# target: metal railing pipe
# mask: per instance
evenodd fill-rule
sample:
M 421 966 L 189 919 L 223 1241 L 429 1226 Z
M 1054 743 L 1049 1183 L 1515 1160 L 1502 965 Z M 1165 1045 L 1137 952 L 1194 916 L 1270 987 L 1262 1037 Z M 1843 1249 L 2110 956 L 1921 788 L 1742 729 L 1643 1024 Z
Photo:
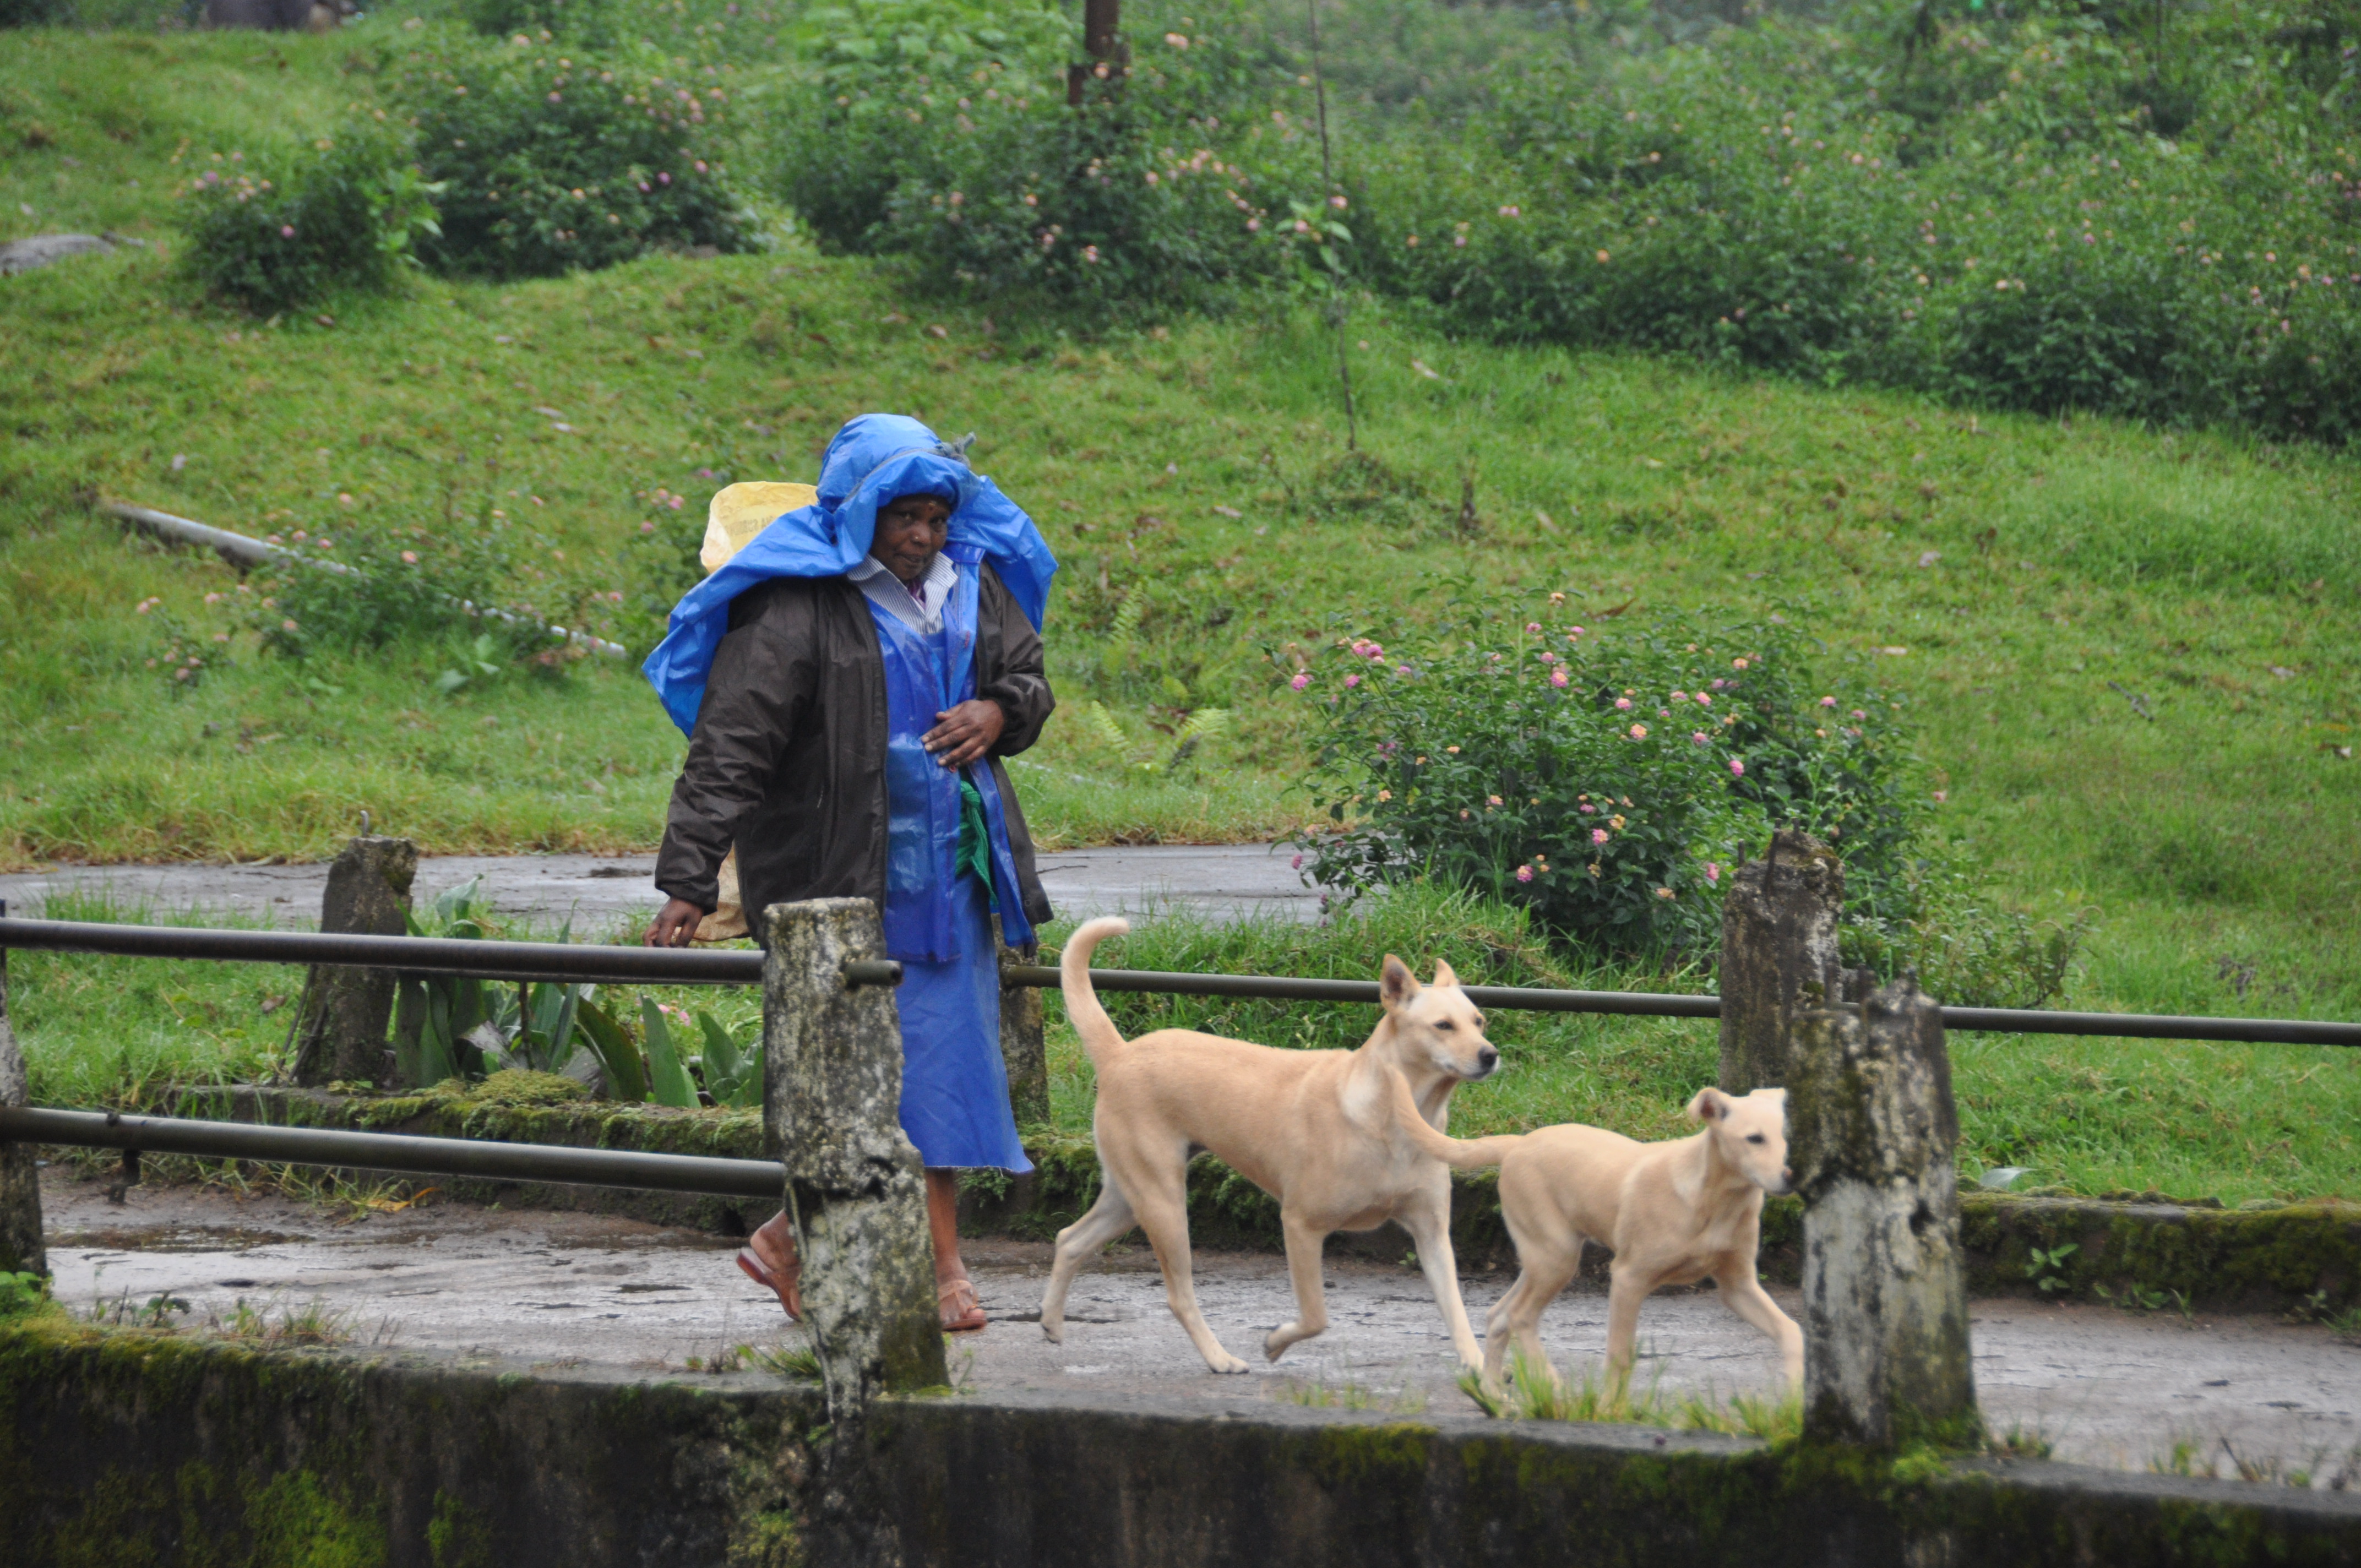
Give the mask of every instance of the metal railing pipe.
M 555 980 L 646 984 L 760 984 L 763 955 L 754 950 L 711 950 L 337 934 L 236 930 L 0 918 L 0 948 L 189 959 L 341 965 L 420 973 L 461 974 L 508 980 Z
M 1090 972 L 1095 989 L 1115 992 L 1148 992 L 1375 1004 L 1381 1000 L 1377 981 L 1093 969 Z M 1479 1007 L 1702 1018 L 1719 1017 L 1719 1001 L 1715 996 L 1469 985 L 1465 992 Z M 1060 970 L 1050 966 L 1010 964 L 1002 969 L 1005 984 L 1056 989 L 1060 984 Z
M 292 1127 L 93 1112 L 0 1107 L 0 1142 L 120 1148 L 140 1152 L 499 1180 L 626 1188 L 778 1201 L 784 1190 L 784 1166 L 769 1161 Z

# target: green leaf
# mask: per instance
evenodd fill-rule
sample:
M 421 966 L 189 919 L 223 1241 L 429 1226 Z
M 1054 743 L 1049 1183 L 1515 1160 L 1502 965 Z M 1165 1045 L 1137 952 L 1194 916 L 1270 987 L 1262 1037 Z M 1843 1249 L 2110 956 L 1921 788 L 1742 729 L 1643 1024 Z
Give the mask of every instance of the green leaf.
M 726 1029 L 710 1013 L 700 1010 L 695 1016 L 704 1037 L 704 1058 L 708 1085 L 718 1101 L 724 1098 L 724 1086 L 733 1089 L 743 1069 L 738 1045 Z
M 595 1001 L 583 1000 L 575 1017 L 577 1035 L 600 1062 L 610 1099 L 632 1102 L 648 1099 L 648 1081 L 640 1054 L 616 1020 Z
M 651 998 L 642 997 L 642 1008 L 653 1100 L 662 1105 L 693 1108 L 698 1103 L 695 1089 L 675 1048 L 668 1025 L 658 1004 Z

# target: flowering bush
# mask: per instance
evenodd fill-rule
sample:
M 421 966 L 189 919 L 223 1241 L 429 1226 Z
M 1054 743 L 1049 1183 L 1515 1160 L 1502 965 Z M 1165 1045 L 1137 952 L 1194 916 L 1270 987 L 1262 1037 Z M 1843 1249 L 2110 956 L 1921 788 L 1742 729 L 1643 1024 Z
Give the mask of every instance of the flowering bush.
M 1905 800 L 1898 701 L 1872 690 L 1816 691 L 1792 636 L 1777 626 L 1697 626 L 1673 621 L 1614 630 L 1579 626 L 1555 597 L 1532 620 L 1508 603 L 1476 605 L 1441 632 L 1345 637 L 1306 660 L 1288 683 L 1312 707 L 1320 729 L 1310 787 L 1334 827 L 1303 840 L 1317 881 L 1355 890 L 1425 874 L 1533 908 L 1547 927 L 1604 954 L 1710 949 L 1718 940 L 1719 895 L 1727 872 L 1776 825 L 1800 825 L 1842 848 L 1854 904 L 1866 910 L 1902 894 L 1903 850 L 1920 816 Z
M 2251 74 L 2249 23 L 2221 12 L 2204 24 L 2224 30 L 2175 47 L 2224 68 L 2160 75 L 2103 28 L 2033 11 L 2010 25 L 1967 19 L 1938 25 L 1895 85 L 1877 31 L 1809 28 L 1773 19 L 1695 45 L 1608 63 L 1555 60 L 1505 78 L 1455 143 L 1401 137 L 1357 163 L 1353 177 L 1364 277 L 1501 336 L 1659 347 L 1828 379 L 1880 380 L 2004 407 L 2103 411 L 2172 422 L 2243 422 L 2274 435 L 2349 441 L 2361 432 L 2361 137 L 2322 131 L 2322 99 L 2290 75 Z
M 442 231 L 420 247 L 423 258 L 442 270 L 503 279 L 609 267 L 660 247 L 708 246 L 731 253 L 752 244 L 718 148 L 728 106 L 728 92 L 707 75 L 673 64 L 642 45 L 600 55 L 560 46 L 545 32 L 492 47 L 458 35 L 440 38 L 391 60 L 392 93 L 416 129 L 421 166 L 441 187 Z
M 406 638 L 439 640 L 483 631 L 506 649 L 544 648 L 549 640 L 540 630 L 468 615 L 462 606 L 483 608 L 506 603 L 508 587 L 517 575 L 515 556 L 505 529 L 486 520 L 482 527 L 392 532 L 355 528 L 316 532 L 300 527 L 269 538 L 296 558 L 258 573 L 236 606 L 264 648 L 283 657 L 301 658 L 315 651 L 356 652 L 375 649 Z
M 205 289 L 260 313 L 306 305 L 339 290 L 380 290 L 392 286 L 418 243 L 434 236 L 434 188 L 419 178 L 403 140 L 370 125 L 358 123 L 301 153 L 249 162 L 242 153 L 215 154 L 181 191 L 186 236 L 178 263 L 185 275 Z

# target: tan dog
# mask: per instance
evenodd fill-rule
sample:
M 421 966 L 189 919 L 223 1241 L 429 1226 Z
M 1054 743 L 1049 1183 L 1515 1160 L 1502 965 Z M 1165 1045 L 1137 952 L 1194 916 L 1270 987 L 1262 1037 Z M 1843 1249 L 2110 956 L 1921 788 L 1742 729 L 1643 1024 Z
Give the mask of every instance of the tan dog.
M 1328 1234 L 1399 1223 L 1409 1234 L 1463 1363 L 1474 1367 L 1479 1355 L 1458 1289 L 1449 1231 L 1449 1170 L 1409 1146 L 1393 1127 L 1397 1090 L 1433 1137 L 1456 1150 L 1441 1134 L 1452 1089 L 1494 1070 L 1499 1054 L 1482 1036 L 1483 1016 L 1440 962 L 1433 987 L 1423 987 L 1399 959 L 1388 954 L 1379 981 L 1384 1016 L 1368 1040 L 1356 1051 L 1278 1049 L 1186 1030 L 1161 1030 L 1125 1042 L 1096 998 L 1088 973 L 1089 957 L 1103 939 L 1129 929 L 1120 918 L 1090 920 L 1064 945 L 1060 963 L 1065 1005 L 1097 1072 L 1094 1134 L 1105 1179 L 1096 1204 L 1059 1235 L 1040 1321 L 1050 1341 L 1062 1342 L 1064 1301 L 1080 1266 L 1137 1223 L 1146 1233 L 1160 1265 L 1171 1310 L 1213 1372 L 1245 1373 L 1248 1364 L 1226 1352 L 1204 1321 L 1193 1292 L 1185 1190 L 1186 1165 L 1198 1150 L 1209 1150 L 1279 1201 L 1298 1316 L 1266 1337 L 1268 1359 L 1326 1328 L 1321 1252 Z
M 1495 1388 L 1511 1339 L 1534 1366 L 1549 1365 L 1536 1329 L 1543 1310 L 1575 1277 L 1587 1241 L 1612 1248 L 1606 1365 L 1610 1383 L 1629 1378 L 1642 1300 L 1657 1288 L 1712 1278 L 1724 1305 L 1776 1341 L 1790 1387 L 1801 1385 L 1804 1343 L 1797 1325 L 1762 1289 L 1755 1269 L 1764 1195 L 1786 1192 L 1785 1091 L 1770 1088 L 1735 1098 L 1713 1087 L 1698 1091 L 1686 1111 L 1706 1128 L 1686 1138 L 1650 1144 L 1578 1123 L 1544 1127 L 1524 1135 L 1457 1141 L 1440 1135 L 1421 1116 L 1406 1085 L 1397 1087 L 1397 1121 L 1417 1147 L 1458 1168 L 1500 1166 L 1499 1188 L 1503 1217 L 1521 1259 L 1521 1276 L 1488 1315 L 1484 1379 Z

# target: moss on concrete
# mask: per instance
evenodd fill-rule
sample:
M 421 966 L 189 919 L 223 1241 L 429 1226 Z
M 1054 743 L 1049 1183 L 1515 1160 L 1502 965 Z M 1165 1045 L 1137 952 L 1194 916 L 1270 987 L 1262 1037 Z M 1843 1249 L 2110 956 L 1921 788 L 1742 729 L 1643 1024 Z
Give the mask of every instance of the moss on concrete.
M 797 1568 L 796 1469 L 779 1461 L 817 1418 L 817 1397 L 743 1376 L 724 1387 L 609 1384 L 486 1376 L 436 1362 L 257 1348 L 187 1333 L 98 1328 L 55 1317 L 0 1324 L 0 1558 L 13 1568 L 186 1564 L 192 1568 L 519 1568 L 530 1563 L 737 1562 Z

